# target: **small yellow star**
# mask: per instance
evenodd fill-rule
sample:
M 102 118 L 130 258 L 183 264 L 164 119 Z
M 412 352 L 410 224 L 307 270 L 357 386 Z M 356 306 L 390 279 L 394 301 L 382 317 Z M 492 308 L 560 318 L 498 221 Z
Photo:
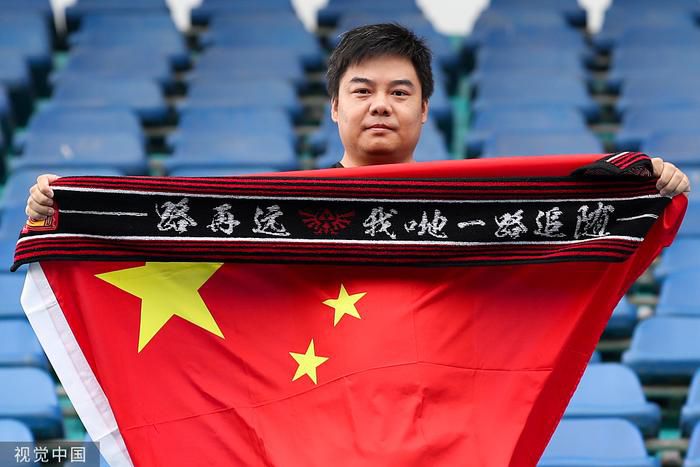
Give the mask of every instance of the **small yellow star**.
M 312 380 L 314 384 L 317 384 L 317 376 L 316 371 L 317 367 L 326 362 L 328 358 L 315 355 L 314 343 L 312 339 L 307 349 L 305 354 L 290 352 L 289 353 L 299 365 L 293 378 L 292 381 L 295 381 L 306 374 Z
M 367 292 L 358 293 L 350 295 L 347 292 L 343 284 L 341 283 L 339 295 L 337 299 L 327 299 L 322 303 L 336 310 L 335 311 L 334 320 L 334 326 L 336 326 L 343 316 L 347 314 L 356 318 L 361 319 L 361 317 L 355 305 Z

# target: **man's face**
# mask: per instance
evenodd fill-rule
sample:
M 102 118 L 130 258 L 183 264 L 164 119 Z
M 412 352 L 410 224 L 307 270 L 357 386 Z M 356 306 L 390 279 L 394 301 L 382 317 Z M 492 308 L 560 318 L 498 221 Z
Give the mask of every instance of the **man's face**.
M 422 100 L 420 83 L 413 65 L 407 58 L 392 56 L 382 56 L 363 61 L 347 68 L 340 81 L 338 97 L 332 101 L 332 119 L 338 123 L 340 136 L 345 149 L 344 166 L 405 162 L 410 162 L 421 132 L 422 124 L 427 120 L 428 103 Z

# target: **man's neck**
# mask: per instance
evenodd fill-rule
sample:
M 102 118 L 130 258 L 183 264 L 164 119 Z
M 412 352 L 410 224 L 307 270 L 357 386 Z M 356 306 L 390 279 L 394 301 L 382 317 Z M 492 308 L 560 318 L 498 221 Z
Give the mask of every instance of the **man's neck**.
M 412 154 L 405 155 L 401 155 L 361 156 L 350 154 L 346 150 L 340 162 L 345 168 L 356 167 L 385 164 L 406 163 L 415 162 Z

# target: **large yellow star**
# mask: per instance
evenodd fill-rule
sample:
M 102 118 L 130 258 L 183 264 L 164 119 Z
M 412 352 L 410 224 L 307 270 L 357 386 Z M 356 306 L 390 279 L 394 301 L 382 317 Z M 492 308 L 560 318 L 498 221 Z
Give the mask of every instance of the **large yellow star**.
M 322 303 L 336 310 L 335 311 L 334 320 L 334 326 L 336 326 L 343 316 L 347 314 L 356 318 L 361 319 L 361 317 L 355 305 L 367 292 L 358 293 L 350 295 L 347 292 L 343 284 L 341 283 L 339 295 L 337 299 L 327 299 Z
M 292 381 L 295 381 L 306 374 L 316 385 L 317 383 L 317 376 L 316 371 L 317 367 L 326 362 L 328 358 L 315 355 L 314 343 L 312 339 L 307 349 L 305 354 L 290 352 L 289 353 L 299 365 L 293 378 Z
M 139 353 L 168 321 L 173 316 L 178 316 L 222 338 L 224 337 L 213 317 L 201 297 L 198 291 L 217 270 L 221 267 L 223 263 L 206 263 L 148 262 L 144 266 L 120 270 L 95 275 L 99 278 L 142 300 L 138 350 Z

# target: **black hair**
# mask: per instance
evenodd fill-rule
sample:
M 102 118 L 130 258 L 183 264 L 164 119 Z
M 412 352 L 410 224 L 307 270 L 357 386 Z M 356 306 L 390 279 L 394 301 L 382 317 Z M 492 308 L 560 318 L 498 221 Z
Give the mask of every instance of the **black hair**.
M 418 37 L 410 30 L 396 23 L 382 23 L 357 27 L 344 33 L 339 44 L 332 53 L 328 61 L 327 80 L 327 89 L 332 100 L 338 97 L 340 81 L 347 68 L 368 59 L 384 56 L 396 56 L 406 58 L 412 62 L 421 85 L 422 100 L 427 101 L 432 94 L 434 85 L 431 64 L 431 52 L 424 40 Z

